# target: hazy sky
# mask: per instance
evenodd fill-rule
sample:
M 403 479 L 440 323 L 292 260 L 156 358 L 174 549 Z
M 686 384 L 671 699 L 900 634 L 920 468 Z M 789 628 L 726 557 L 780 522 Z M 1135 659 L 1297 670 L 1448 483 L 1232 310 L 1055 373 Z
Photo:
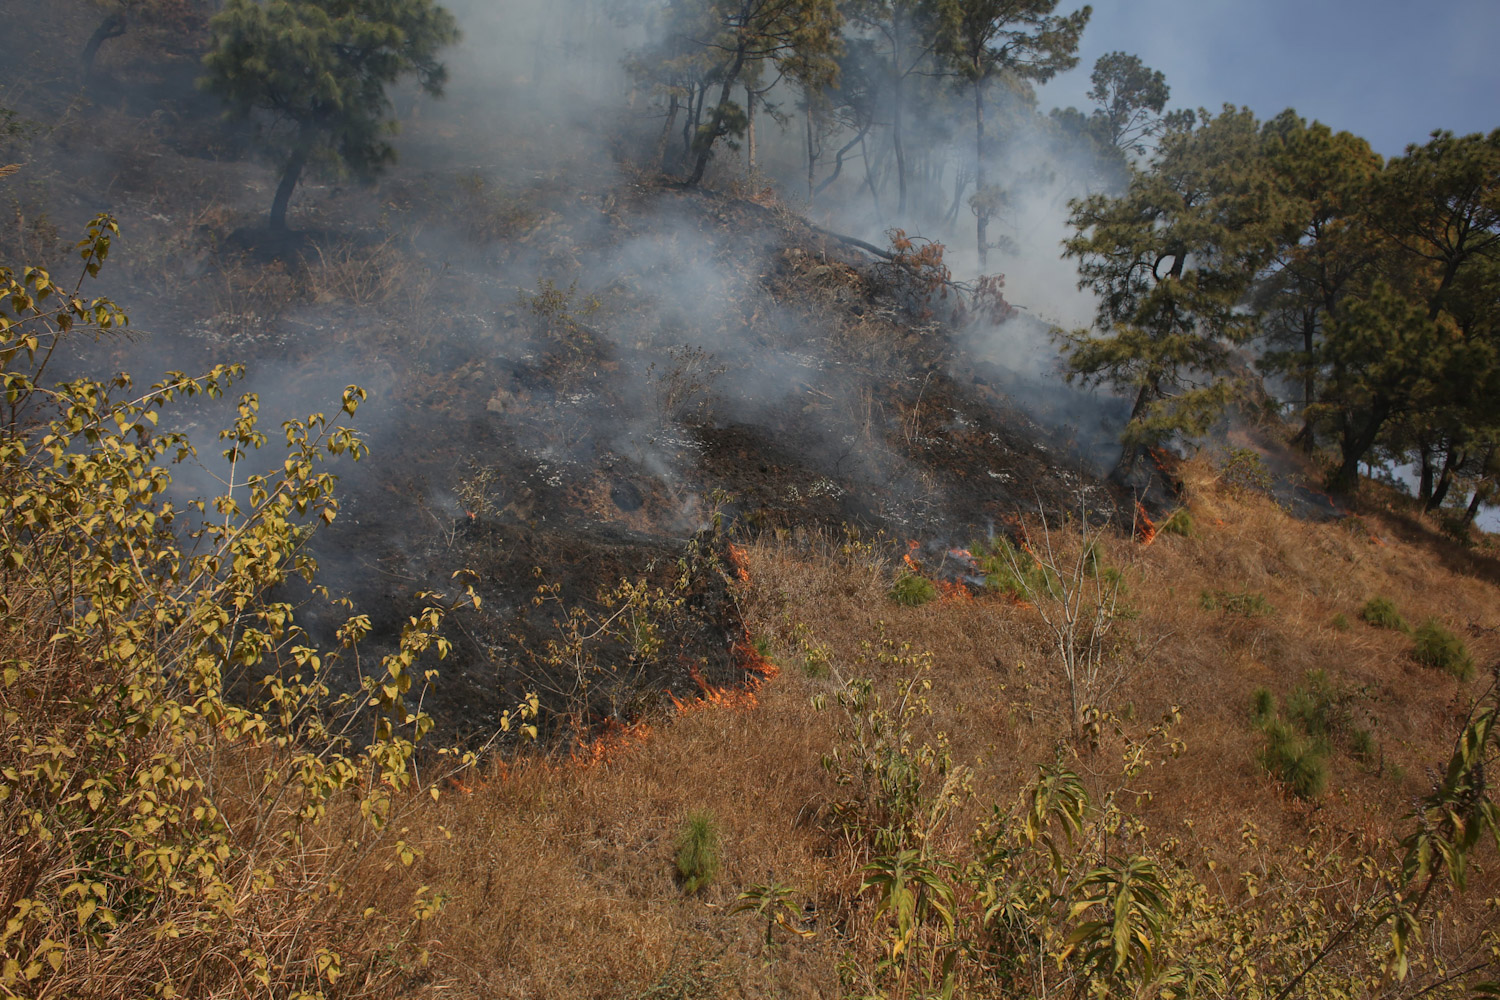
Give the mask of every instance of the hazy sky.
M 1399 154 L 1409 142 L 1423 142 L 1435 127 L 1464 133 L 1500 128 L 1500 0 L 1227 0 L 1095 0 L 1093 17 L 1083 39 L 1078 68 L 1042 89 L 1042 106 L 1073 105 L 1084 108 L 1093 62 L 1105 52 L 1118 50 L 1139 55 L 1148 66 L 1163 71 L 1172 90 L 1171 106 L 1219 108 L 1224 102 L 1248 106 L 1264 120 L 1291 106 L 1302 115 L 1363 136 L 1384 156 Z M 1077 8 L 1064 0 L 1058 11 Z

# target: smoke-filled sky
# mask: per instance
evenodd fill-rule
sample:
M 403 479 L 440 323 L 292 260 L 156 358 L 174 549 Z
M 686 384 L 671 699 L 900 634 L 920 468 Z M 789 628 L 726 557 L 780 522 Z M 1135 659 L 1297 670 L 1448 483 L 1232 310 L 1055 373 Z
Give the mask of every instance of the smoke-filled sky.
M 1461 134 L 1500 128 L 1500 0 L 1442 0 L 1427 5 L 1395 0 L 1094 0 L 1094 15 L 1082 41 L 1079 67 L 1042 90 L 1042 104 L 1085 107 L 1090 72 L 1097 57 L 1115 49 L 1139 55 L 1148 66 L 1163 71 L 1172 90 L 1172 106 L 1219 108 L 1224 102 L 1247 106 L 1266 119 L 1291 106 L 1305 117 L 1363 136 L 1384 156 L 1398 155 L 1408 143 L 1423 143 L 1434 128 L 1447 128 Z

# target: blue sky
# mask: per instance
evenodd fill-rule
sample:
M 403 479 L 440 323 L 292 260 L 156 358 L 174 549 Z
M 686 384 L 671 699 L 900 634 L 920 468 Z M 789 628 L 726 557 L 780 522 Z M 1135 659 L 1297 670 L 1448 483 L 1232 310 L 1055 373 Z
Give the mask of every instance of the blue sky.
M 1139 55 L 1148 66 L 1163 71 L 1172 90 L 1172 106 L 1219 108 L 1225 102 L 1248 106 L 1263 119 L 1292 106 L 1305 117 L 1362 135 L 1384 156 L 1398 155 L 1409 142 L 1423 143 L 1435 127 L 1465 133 L 1500 128 L 1500 0 L 1436 0 L 1422 5 L 1411 0 L 1098 0 L 1081 46 L 1079 67 L 1042 88 L 1042 106 L 1085 105 L 1092 63 L 1101 55 L 1115 49 Z M 1077 7 L 1063 0 L 1059 12 Z

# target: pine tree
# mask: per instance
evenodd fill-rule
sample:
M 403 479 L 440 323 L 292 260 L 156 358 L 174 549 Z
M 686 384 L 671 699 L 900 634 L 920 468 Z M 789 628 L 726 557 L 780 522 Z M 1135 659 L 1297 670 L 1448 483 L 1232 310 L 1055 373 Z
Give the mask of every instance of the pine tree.
M 976 191 L 972 203 L 977 219 L 977 249 L 981 268 L 986 267 L 990 243 L 987 230 L 998 196 L 989 183 L 986 168 L 989 151 L 985 110 L 987 90 L 995 80 L 1004 78 L 1018 86 L 1044 82 L 1077 64 L 1076 48 L 1093 9 L 1087 6 L 1065 17 L 1053 14 L 1060 0 L 936 0 L 941 23 L 940 50 L 951 71 L 971 90 L 975 125 Z
M 1411 297 L 1426 303 L 1427 318 L 1441 330 L 1452 330 L 1452 373 L 1432 405 L 1410 414 L 1406 430 L 1420 470 L 1419 494 L 1429 511 L 1441 505 L 1456 472 L 1499 419 L 1496 395 L 1497 342 L 1495 304 L 1500 298 L 1500 129 L 1488 135 L 1476 134 L 1460 137 L 1444 131 L 1435 132 L 1427 145 L 1409 147 L 1404 156 L 1392 161 L 1385 172 L 1378 224 L 1401 251 L 1398 280 Z
M 1255 315 L 1242 308 L 1254 280 L 1270 260 L 1282 222 L 1260 151 L 1261 137 L 1252 113 L 1227 107 L 1217 117 L 1204 112 L 1200 128 L 1166 135 L 1148 169 L 1135 173 L 1125 194 L 1115 198 L 1100 194 L 1074 202 L 1071 223 L 1078 233 L 1065 243 L 1066 255 L 1079 259 L 1080 288 L 1093 290 L 1101 300 L 1095 328 L 1063 335 L 1069 377 L 1087 384 L 1106 384 L 1135 393 L 1130 418 L 1122 436 L 1125 447 L 1116 471 L 1129 475 L 1141 449 L 1181 433 L 1202 433 L 1219 415 L 1231 397 L 1230 371 L 1234 346 L 1250 339 L 1258 329 Z
M 670 102 L 667 128 L 671 129 L 679 110 L 686 110 L 685 147 L 691 167 L 685 184 L 700 183 L 719 141 L 743 136 L 749 124 L 748 111 L 735 100 L 736 88 L 758 80 L 763 68 L 770 67 L 811 94 L 836 81 L 841 17 L 835 0 L 672 0 L 663 16 L 659 40 L 631 60 L 632 69 L 642 78 L 650 79 Z
M 1290 110 L 1265 125 L 1265 156 L 1289 225 L 1279 236 L 1277 254 L 1255 293 L 1257 311 L 1261 313 L 1266 344 L 1259 362 L 1263 372 L 1292 380 L 1301 390 L 1300 408 L 1303 424 L 1292 441 L 1310 454 L 1316 445 L 1316 412 L 1322 379 L 1319 356 L 1330 320 L 1350 296 L 1367 292 L 1385 245 L 1371 227 L 1365 209 L 1383 163 L 1364 140 L 1315 122 L 1310 125 Z
M 205 14 L 201 0 L 95 0 L 103 15 L 99 24 L 86 43 L 80 55 L 83 80 L 85 84 L 92 82 L 97 54 L 106 41 L 125 35 L 133 25 L 143 23 L 183 31 L 201 28 Z
M 289 200 L 305 168 L 315 161 L 362 178 L 371 178 L 396 156 L 387 138 L 397 129 L 387 88 L 403 76 L 415 74 L 428 94 L 440 95 L 447 74 L 436 53 L 459 38 L 453 15 L 432 0 L 231 0 L 209 23 L 214 37 L 200 85 L 223 98 L 233 114 L 261 117 L 263 142 L 282 159 L 282 171 L 269 216 L 270 229 L 284 231 Z
M 931 68 L 931 60 L 939 41 L 936 4 L 929 0 L 856 0 L 847 5 L 848 18 L 869 36 L 869 47 L 875 54 L 870 61 L 878 69 L 885 84 L 885 105 L 889 118 L 890 135 L 895 159 L 898 194 L 897 214 L 904 215 L 908 207 L 908 164 L 905 123 L 910 79 L 917 73 Z
M 1358 465 L 1377 447 L 1390 456 L 1413 456 L 1419 468 L 1419 496 L 1429 510 L 1441 505 L 1457 476 L 1487 456 L 1489 439 L 1500 430 L 1500 334 L 1493 304 L 1500 298 L 1500 133 L 1459 137 L 1443 132 L 1391 162 L 1371 181 L 1352 188 L 1359 207 L 1338 239 L 1346 244 L 1334 258 L 1363 269 L 1327 308 L 1323 343 L 1312 353 L 1312 364 L 1324 384 L 1310 415 L 1334 430 L 1341 453 L 1329 485 L 1337 491 L 1351 491 L 1358 482 Z M 1282 171 L 1307 171 L 1306 160 Z

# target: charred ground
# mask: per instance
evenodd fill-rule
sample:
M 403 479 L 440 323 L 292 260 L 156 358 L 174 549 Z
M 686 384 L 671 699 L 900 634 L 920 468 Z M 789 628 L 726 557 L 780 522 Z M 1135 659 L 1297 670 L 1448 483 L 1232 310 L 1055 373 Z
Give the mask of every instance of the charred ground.
M 129 305 L 138 336 L 79 348 L 69 361 L 75 372 L 196 370 L 224 360 L 244 361 L 267 423 L 329 408 L 347 383 L 371 391 L 359 419 L 372 459 L 341 470 L 343 513 L 313 544 L 324 584 L 374 617 L 376 646 L 392 642 L 418 591 L 445 587 L 459 569 L 473 570 L 484 609 L 458 620 L 463 636 L 427 704 L 450 734 L 482 739 L 520 688 L 539 685 L 564 709 L 571 689 L 535 659 L 572 608 L 602 609 L 601 596 L 627 578 L 669 587 L 693 538 L 717 524 L 716 558 L 694 562 L 665 646 L 647 659 L 613 646 L 590 653 L 611 682 L 586 700 L 590 722 L 640 713 L 665 695 L 738 680 L 735 646 L 744 636 L 721 574 L 724 538 L 778 530 L 861 531 L 900 551 L 913 539 L 939 550 L 1005 531 L 1021 512 L 1088 510 L 1124 524 L 1135 514 L 1133 491 L 1105 483 L 1091 463 L 1108 430 L 1109 403 L 1034 392 L 1035 380 L 970 349 L 980 323 L 942 265 L 940 248 L 880 257 L 811 225 L 761 191 L 715 193 L 677 187 L 620 159 L 637 140 L 626 127 L 601 148 L 551 136 L 542 115 L 504 138 L 475 127 L 480 110 L 463 99 L 421 108 L 402 142 L 406 165 L 373 189 L 311 184 L 299 196 L 290 235 L 261 229 L 258 200 L 274 178 L 248 158 L 249 133 L 212 117 L 180 52 L 160 60 L 145 36 L 105 51 L 95 83 L 64 104 L 65 79 L 11 80 L 8 100 L 55 126 L 28 142 L 9 241 L 19 254 L 61 260 L 72 221 L 104 208 L 119 214 L 125 234 L 110 295 Z M 211 457 L 205 435 L 224 423 L 223 412 L 203 406 L 184 427 Z M 326 641 L 341 614 L 308 603 L 305 624 Z M 184 497 L 212 490 L 207 468 L 177 470 Z M 66 34 L 68 19 L 30 24 L 39 44 Z

